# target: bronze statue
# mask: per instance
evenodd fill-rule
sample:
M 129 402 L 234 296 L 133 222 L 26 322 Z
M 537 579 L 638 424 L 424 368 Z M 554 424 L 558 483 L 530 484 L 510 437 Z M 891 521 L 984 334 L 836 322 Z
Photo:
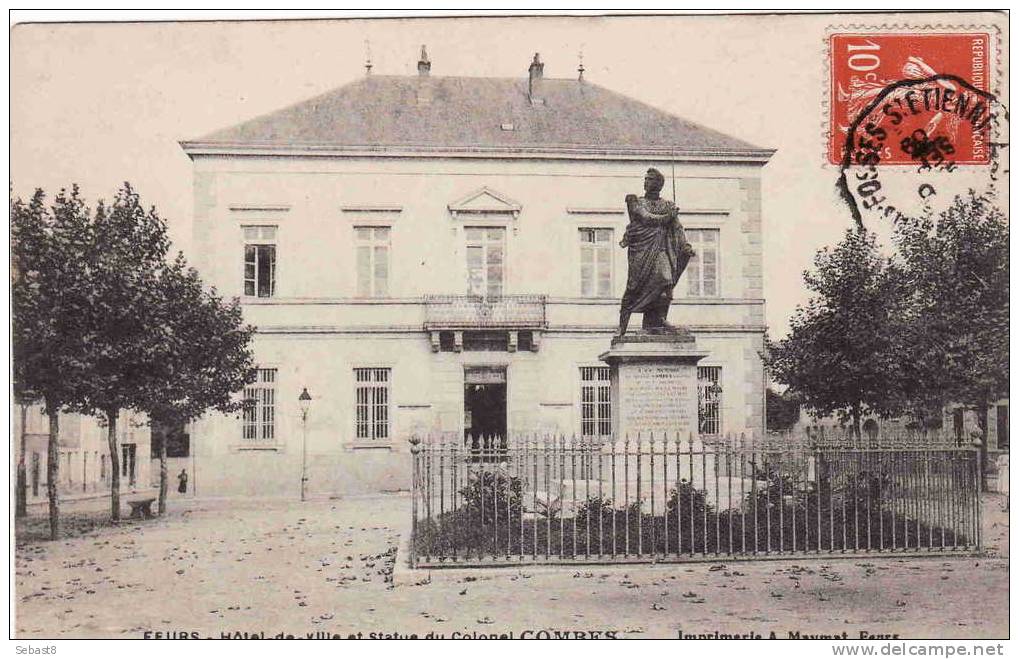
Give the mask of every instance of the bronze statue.
M 621 246 L 628 248 L 628 270 L 627 285 L 621 304 L 618 336 L 622 337 L 626 332 L 630 316 L 634 312 L 643 313 L 643 329 L 652 334 L 674 333 L 677 329 L 665 321 L 673 298 L 673 290 L 694 252 L 686 237 L 678 218 L 678 210 L 675 203 L 661 198 L 659 193 L 664 185 L 664 176 L 656 169 L 650 168 L 644 179 L 645 196 L 639 198 L 631 193 L 625 197 L 629 220 Z

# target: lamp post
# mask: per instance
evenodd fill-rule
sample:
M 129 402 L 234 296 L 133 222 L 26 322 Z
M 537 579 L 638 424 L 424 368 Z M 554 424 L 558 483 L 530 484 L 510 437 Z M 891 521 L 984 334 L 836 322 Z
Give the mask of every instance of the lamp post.
M 303 442 L 302 440 L 302 461 L 301 484 L 300 490 L 302 503 L 306 498 L 307 468 L 307 419 L 310 406 L 312 399 L 306 387 L 304 387 L 298 399 L 301 413 Z

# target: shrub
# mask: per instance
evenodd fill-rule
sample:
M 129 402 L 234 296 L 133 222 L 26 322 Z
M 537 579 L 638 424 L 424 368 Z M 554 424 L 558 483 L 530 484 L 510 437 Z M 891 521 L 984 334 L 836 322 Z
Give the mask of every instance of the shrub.
M 861 469 L 850 474 L 819 461 L 816 481 L 807 481 L 803 472 L 789 471 L 775 464 L 759 469 L 753 486 L 736 508 L 718 512 L 707 502 L 706 493 L 682 479 L 652 516 L 648 500 L 619 507 L 610 498 L 595 496 L 578 503 L 574 513 L 550 506 L 545 512 L 524 510 L 525 495 L 522 482 L 499 469 L 475 471 L 460 492 L 458 507 L 419 521 L 415 542 L 419 554 L 462 558 L 487 556 L 556 557 L 696 554 L 839 551 L 861 549 L 913 549 L 966 545 L 968 538 L 924 521 L 914 501 L 896 495 L 900 488 L 879 470 Z M 838 480 L 829 476 L 834 473 L 842 474 Z

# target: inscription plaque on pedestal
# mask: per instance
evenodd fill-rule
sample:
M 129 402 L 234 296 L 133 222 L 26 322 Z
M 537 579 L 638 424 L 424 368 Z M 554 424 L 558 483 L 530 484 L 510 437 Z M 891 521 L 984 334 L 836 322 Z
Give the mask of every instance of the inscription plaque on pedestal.
M 691 432 L 696 432 L 695 424 L 697 411 L 696 390 L 696 366 L 688 364 L 663 362 L 657 363 L 619 363 L 614 383 L 618 391 L 620 424 L 632 437 L 637 433 L 646 438 L 652 433 L 660 439 L 666 432 L 671 437 L 678 433 L 684 438 Z
M 684 440 L 692 434 L 696 439 L 698 410 L 697 393 L 697 362 L 709 353 L 698 349 L 690 337 L 679 339 L 669 336 L 650 337 L 638 335 L 634 341 L 615 339 L 610 350 L 599 357 L 610 365 L 613 430 L 618 441 L 628 436 L 632 442 L 639 436 L 645 441 L 653 434 L 657 440 L 667 436 L 671 440 L 678 435 Z

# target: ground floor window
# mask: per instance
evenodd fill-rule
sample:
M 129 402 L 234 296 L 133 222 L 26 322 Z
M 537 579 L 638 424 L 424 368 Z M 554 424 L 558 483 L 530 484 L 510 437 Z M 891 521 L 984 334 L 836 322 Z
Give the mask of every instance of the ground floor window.
M 255 382 L 245 388 L 244 395 L 246 403 L 243 414 L 242 439 L 249 441 L 271 441 L 275 439 L 275 400 L 277 373 L 277 368 L 260 368 Z
M 698 411 L 699 433 L 704 434 L 719 434 L 721 430 L 721 409 L 722 389 L 720 385 L 721 379 L 721 366 L 700 366 L 698 370 Z
M 580 368 L 581 382 L 581 434 L 585 437 L 609 437 L 612 431 L 611 416 L 611 393 L 609 367 L 593 366 Z
M 354 372 L 355 378 L 355 435 L 357 440 L 390 440 L 390 417 L 389 412 L 391 368 L 355 368 Z

